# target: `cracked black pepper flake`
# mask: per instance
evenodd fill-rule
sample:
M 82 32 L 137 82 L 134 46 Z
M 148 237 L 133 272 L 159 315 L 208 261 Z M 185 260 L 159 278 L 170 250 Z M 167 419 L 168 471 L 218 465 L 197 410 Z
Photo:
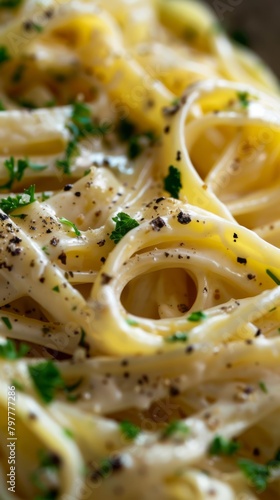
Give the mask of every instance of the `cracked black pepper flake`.
M 64 187 L 64 191 L 70 191 L 73 187 L 73 185 L 71 184 L 66 184 Z
M 177 218 L 178 222 L 181 224 L 189 224 L 191 222 L 191 218 L 189 214 L 186 214 L 181 211 L 178 215 Z
M 176 156 L 176 161 L 181 161 L 181 151 L 177 151 Z
M 238 257 L 237 256 L 237 261 L 238 263 L 246 265 L 247 264 L 247 260 L 246 258 Z
M 50 244 L 53 246 L 57 246 L 59 242 L 59 239 L 54 237 L 54 239 L 53 237 L 50 241 Z
M 247 275 L 247 278 L 250 280 L 252 280 L 256 278 L 256 276 L 250 273 L 250 274 Z
M 66 266 L 67 258 L 67 257 L 65 253 L 63 251 L 58 257 L 58 258 L 64 266 L 65 264 Z
M 104 246 L 105 242 L 105 239 L 104 239 L 102 240 L 101 240 L 98 242 L 97 243 L 98 246 L 100 247 Z
M 152 220 L 150 223 L 151 226 L 154 231 L 160 231 L 166 224 L 164 220 L 160 217 L 156 217 L 158 218 Z

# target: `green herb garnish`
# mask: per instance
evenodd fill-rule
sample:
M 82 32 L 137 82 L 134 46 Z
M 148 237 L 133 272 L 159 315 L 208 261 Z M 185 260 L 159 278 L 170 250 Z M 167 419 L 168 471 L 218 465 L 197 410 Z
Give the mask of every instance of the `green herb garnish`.
M 127 317 L 126 321 L 128 325 L 133 326 L 138 326 L 138 322 L 135 321 L 135 320 L 128 318 Z
M 54 399 L 56 391 L 60 389 L 64 389 L 65 385 L 60 372 L 56 366 L 52 361 L 45 361 L 34 365 L 28 366 L 29 374 L 32 380 L 37 391 L 45 403 L 50 403 Z
M 12 330 L 12 325 L 9 318 L 7 317 L 1 317 L 1 319 L 7 328 L 8 330 Z
M 123 212 L 121 212 L 116 215 L 112 220 L 117 223 L 115 228 L 112 232 L 110 236 L 110 239 L 117 243 L 130 231 L 135 228 L 139 226 L 139 224 L 136 220 L 132 218 L 127 214 Z
M 13 340 L 7 339 L 5 343 L 0 344 L 0 358 L 2 358 L 10 360 L 14 360 L 19 359 L 23 357 L 28 353 L 30 349 L 28 345 L 21 343 L 19 344 L 18 349 L 16 346 Z
M 259 384 L 259 386 L 262 391 L 263 392 L 267 394 L 268 392 L 268 390 L 266 384 L 264 382 L 260 381 Z
M 16 163 L 14 157 L 10 157 L 9 159 L 4 162 L 4 165 L 7 171 L 8 171 L 9 179 L 6 183 L 0 186 L 0 189 L 7 189 L 11 190 L 12 186 L 15 181 L 21 181 L 23 177 L 25 170 L 29 168 L 34 171 L 41 171 L 46 169 L 48 165 L 41 165 L 30 162 L 28 158 L 24 159 L 19 159 Z
M 149 131 L 141 133 L 136 133 L 136 127 L 133 123 L 126 119 L 121 119 L 116 130 L 119 140 L 123 142 L 128 142 L 127 154 L 130 159 L 134 159 L 140 155 L 143 151 L 146 145 L 151 145 L 156 139 L 156 138 L 153 132 Z
M 0 0 L 0 8 L 15 8 L 19 6 L 22 2 L 22 0 Z
M 64 225 L 71 227 L 74 231 L 77 237 L 81 235 L 81 233 L 76 226 L 76 225 L 67 219 L 63 217 L 61 218 L 59 218 L 59 222 L 63 224 Z
M 246 91 L 242 92 L 237 92 L 237 96 L 242 107 L 246 109 L 249 106 L 250 102 L 250 94 Z
M 63 431 L 66 436 L 71 439 L 75 438 L 74 437 L 74 433 L 72 432 L 73 431 L 67 428 L 64 428 Z
M 124 422 L 120 422 L 119 426 L 122 433 L 127 440 L 133 440 L 140 434 L 141 430 L 139 427 L 128 421 L 122 421 Z
M 270 476 L 270 471 L 268 466 L 256 463 L 248 459 L 238 459 L 238 465 L 241 470 L 245 476 L 249 479 L 252 485 L 256 487 L 259 492 L 261 492 L 265 490 L 267 486 L 268 480 Z
M 177 332 L 172 335 L 165 338 L 165 341 L 169 343 L 184 342 L 188 341 L 188 336 L 186 333 L 182 332 Z
M 17 195 L 13 197 L 9 196 L 8 198 L 4 198 L 0 200 L 0 208 L 7 214 L 11 213 L 11 212 L 20 207 L 26 206 L 36 201 L 35 196 L 35 185 L 33 185 L 26 189 L 24 190 L 24 194 L 20 195 Z
M 185 435 L 189 433 L 190 429 L 189 428 L 184 422 L 180 421 L 174 421 L 167 425 L 167 427 L 163 430 L 162 434 L 162 438 L 168 438 L 173 435 L 178 433 L 183 434 Z
M 240 448 L 240 444 L 232 440 L 228 440 L 225 438 L 221 436 L 216 436 L 212 442 L 209 449 L 209 454 L 212 455 L 220 455 L 231 456 L 235 454 Z
M 59 286 L 56 286 L 52 288 L 52 291 L 54 291 L 58 293 L 60 292 Z
M 277 285 L 279 286 L 280 285 L 280 281 L 273 273 L 273 272 L 268 269 L 266 269 L 266 272 L 267 274 L 276 284 Z
M 164 189 L 168 192 L 169 192 L 172 197 L 178 199 L 179 197 L 180 189 L 182 188 L 181 179 L 181 174 L 179 170 L 175 167 L 171 165 L 170 167 L 169 165 L 169 173 L 164 179 Z
M 11 58 L 11 57 L 6 46 L 0 46 L 0 65 L 10 60 Z M 1 3 L 0 5 L 1 7 Z
M 92 119 L 91 112 L 90 108 L 86 104 L 77 102 L 73 104 L 73 108 L 71 118 L 71 123 L 67 126 L 77 140 L 81 139 L 89 135 L 99 136 L 103 136 L 108 133 L 111 126 L 107 123 L 99 124 L 94 123 Z
M 99 124 L 94 123 L 91 114 L 90 108 L 86 104 L 77 102 L 73 104 L 71 117 L 70 118 L 70 122 L 67 126 L 71 134 L 71 139 L 67 144 L 64 158 L 56 162 L 57 167 L 62 169 L 65 174 L 70 174 L 70 166 L 72 161 L 79 153 L 78 142 L 89 135 L 102 137 L 107 134 L 111 126 L 107 123 Z
M 75 140 L 70 140 L 67 145 L 64 158 L 56 161 L 56 165 L 57 167 L 62 169 L 65 174 L 70 174 L 70 165 L 73 159 L 78 156 L 79 152 L 79 149 L 77 145 L 77 141 Z
M 198 312 L 194 312 L 186 319 L 189 321 L 194 322 L 198 322 L 204 319 L 206 319 L 207 316 L 201 311 L 196 311 Z
M 2 101 L 0 99 L 0 112 L 3 111 L 7 110 L 6 109 Z

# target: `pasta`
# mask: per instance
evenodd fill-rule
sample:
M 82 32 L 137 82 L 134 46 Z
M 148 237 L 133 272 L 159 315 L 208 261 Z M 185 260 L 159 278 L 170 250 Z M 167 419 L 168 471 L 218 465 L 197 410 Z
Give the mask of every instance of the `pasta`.
M 233 44 L 218 24 L 213 12 L 205 4 L 191 0 L 0 0 L 0 220 L 1 224 L 0 271 L 0 500 L 80 500 L 89 499 L 244 500 L 280 498 L 280 312 L 280 215 L 279 208 L 280 112 L 278 80 L 250 50 Z

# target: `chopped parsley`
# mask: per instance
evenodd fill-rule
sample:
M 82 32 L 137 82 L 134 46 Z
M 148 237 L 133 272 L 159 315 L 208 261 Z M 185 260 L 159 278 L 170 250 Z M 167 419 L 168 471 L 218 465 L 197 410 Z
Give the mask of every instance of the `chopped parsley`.
M 275 468 L 279 468 L 280 466 L 280 448 L 279 448 L 276 453 L 274 458 L 271 460 L 267 462 L 267 466 L 270 467 Z
M 190 315 L 187 319 L 192 322 L 198 322 L 204 319 L 206 319 L 207 316 L 202 311 L 198 311 L 190 314 Z
M 266 272 L 267 274 L 276 284 L 277 285 L 279 286 L 280 284 L 280 279 L 277 278 L 273 273 L 273 272 L 268 269 L 266 269 Z
M 79 149 L 77 145 L 77 141 L 75 140 L 70 140 L 67 145 L 65 153 L 64 158 L 56 161 L 56 165 L 57 167 L 62 169 L 65 174 L 70 174 L 70 166 L 71 162 L 74 158 L 78 156 L 79 152 Z
M 8 330 L 12 330 L 12 325 L 9 318 L 7 317 L 1 317 L 1 319 L 7 328 Z
M 79 153 L 78 142 L 89 135 L 98 136 L 102 137 L 107 134 L 111 126 L 107 123 L 99 124 L 93 122 L 90 109 L 87 105 L 83 103 L 75 102 L 72 107 L 72 113 L 70 118 L 70 122 L 67 127 L 71 134 L 71 138 L 66 147 L 64 158 L 56 161 L 57 167 L 62 169 L 65 174 L 70 174 L 70 166 L 72 161 Z
M 5 343 L 0 344 L 0 358 L 2 358 L 10 360 L 14 360 L 19 359 L 23 357 L 28 353 L 30 349 L 28 345 L 21 343 L 19 344 L 18 349 L 16 346 L 13 340 L 7 339 Z
M 65 435 L 66 436 L 71 439 L 75 438 L 74 437 L 74 433 L 72 432 L 73 431 L 67 428 L 65 428 L 64 427 L 63 432 Z
M 261 492 L 265 490 L 267 486 L 268 480 L 270 476 L 270 471 L 269 466 L 256 463 L 248 459 L 238 459 L 238 465 L 243 473 L 249 480 L 253 486 L 255 486 L 258 491 Z
M 144 148 L 150 145 L 155 142 L 156 138 L 153 132 L 149 131 L 141 133 L 137 133 L 136 127 L 133 123 L 126 119 L 122 119 L 119 123 L 116 131 L 120 141 L 128 143 L 127 152 L 128 158 L 132 160 L 139 156 L 143 152 Z
M 133 440 L 140 434 L 141 430 L 139 427 L 128 421 L 122 421 L 124 422 L 120 422 L 119 426 L 122 433 L 127 440 Z
M 250 103 L 250 94 L 246 91 L 242 92 L 237 92 L 237 96 L 239 100 L 241 107 L 247 109 Z
M 17 195 L 13 197 L 9 196 L 8 198 L 4 198 L 0 200 L 0 208 L 7 214 L 11 213 L 11 212 L 20 207 L 26 206 L 36 201 L 35 196 L 35 185 L 33 185 L 26 189 L 24 190 L 24 194 L 20 195 Z
M 56 366 L 52 361 L 45 361 L 34 365 L 28 366 L 29 374 L 32 380 L 37 391 L 45 403 L 50 403 L 54 398 L 56 391 L 65 387 L 65 384 L 61 376 L 60 372 Z
M 22 2 L 22 0 L 0 0 L 0 8 L 15 8 L 19 6 Z
M 77 399 L 76 395 L 68 394 L 73 392 L 81 383 L 81 379 L 71 385 L 66 385 L 62 377 L 60 372 L 56 366 L 53 361 L 45 361 L 32 366 L 32 365 L 28 367 L 29 373 L 34 385 L 42 400 L 47 404 L 51 402 L 54 399 L 56 391 L 62 390 L 66 393 L 68 401 L 73 401 Z
M 76 226 L 76 225 L 67 219 L 63 217 L 61 218 L 59 218 L 59 222 L 63 224 L 64 225 L 71 227 L 74 231 L 77 237 L 81 235 L 81 233 Z
M 262 381 L 260 381 L 259 384 L 259 386 L 262 391 L 263 392 L 267 394 L 268 392 L 268 390 L 266 384 Z
M 6 109 L 2 101 L 0 99 L 0 112 L 3 111 L 7 110 Z
M 176 332 L 176 333 L 172 335 L 165 338 L 165 341 L 169 343 L 184 342 L 188 341 L 188 335 L 184 332 Z
M 212 455 L 220 455 L 231 456 L 235 454 L 240 448 L 240 444 L 232 440 L 228 440 L 225 438 L 221 436 L 216 436 L 213 440 L 209 448 L 209 454 Z
M 168 438 L 173 435 L 178 433 L 186 435 L 188 434 L 190 430 L 188 426 L 183 422 L 179 421 L 174 421 L 167 425 L 167 427 L 163 430 L 162 434 L 162 438 Z
M 164 179 L 164 189 L 168 192 L 169 192 L 172 197 L 178 199 L 179 197 L 180 190 L 182 187 L 181 178 L 181 174 L 179 170 L 175 167 L 171 165 L 170 167 L 169 165 L 169 173 Z
M 7 189 L 11 190 L 12 186 L 15 181 L 21 181 L 23 177 L 25 170 L 29 168 L 34 171 L 41 171 L 46 169 L 48 165 L 41 165 L 30 162 L 28 158 L 20 159 L 15 162 L 14 156 L 10 158 L 4 162 L 4 165 L 7 171 L 8 171 L 9 179 L 6 183 L 0 186 L 0 189 Z
M 133 326 L 138 326 L 138 322 L 135 321 L 135 320 L 128 318 L 127 317 L 126 321 L 128 325 Z
M 112 218 L 112 220 L 117 223 L 115 228 L 112 232 L 110 236 L 110 239 L 117 243 L 130 231 L 135 228 L 139 226 L 139 224 L 136 220 L 132 218 L 127 214 L 123 212 L 121 212 L 117 214 L 117 216 Z
M 271 472 L 273 468 L 280 468 L 280 448 L 276 453 L 275 457 L 264 465 L 262 464 L 256 463 L 248 459 L 242 459 L 238 460 L 238 464 L 240 468 L 244 474 L 250 481 L 252 485 L 256 487 L 256 488 L 260 493 L 266 489 L 268 481 L 271 476 Z
M 11 57 L 6 46 L 0 46 L 0 65 L 10 60 L 11 58 Z M 1 3 L 0 5 L 1 7 Z
M 58 293 L 60 292 L 59 286 L 56 286 L 52 288 L 52 290 Z

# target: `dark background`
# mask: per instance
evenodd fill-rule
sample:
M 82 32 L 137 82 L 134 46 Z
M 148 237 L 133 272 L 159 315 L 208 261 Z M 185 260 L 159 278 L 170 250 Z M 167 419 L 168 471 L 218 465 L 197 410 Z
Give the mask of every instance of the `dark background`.
M 229 34 L 246 43 L 265 60 L 268 65 L 274 70 L 278 77 L 280 76 L 280 0 L 223 0 L 219 2 L 212 0 L 204 0 L 210 5 Z M 225 7 L 220 10 L 219 5 Z

